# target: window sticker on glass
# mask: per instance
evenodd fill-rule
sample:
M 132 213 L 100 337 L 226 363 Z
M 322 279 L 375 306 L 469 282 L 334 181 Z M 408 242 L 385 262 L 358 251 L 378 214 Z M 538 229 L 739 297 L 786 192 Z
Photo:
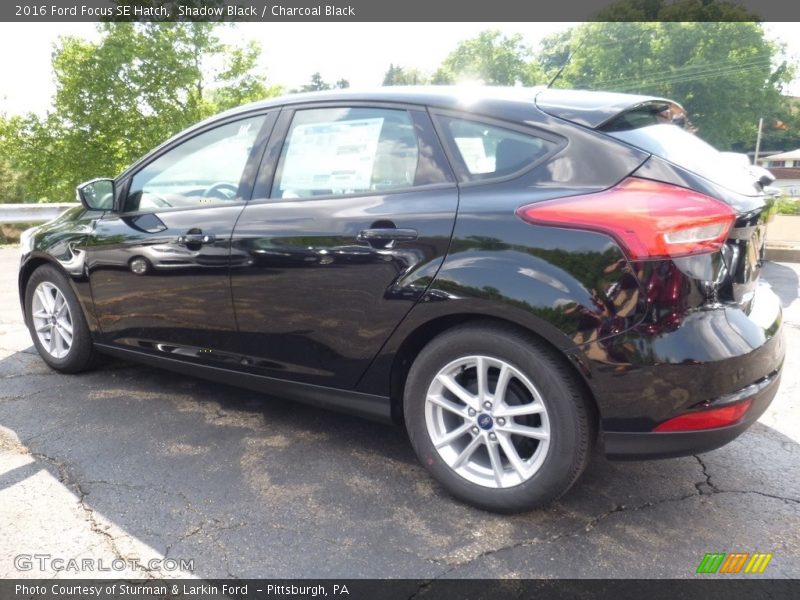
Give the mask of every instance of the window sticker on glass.
M 473 181 L 509 176 L 519 172 L 542 158 L 556 146 L 555 142 L 541 138 L 533 134 L 524 133 L 485 123 L 455 117 L 443 116 L 439 120 L 445 125 L 445 131 L 457 151 L 466 172 L 463 176 L 466 180 Z
M 365 118 L 365 119 L 295 125 L 288 141 L 281 181 L 281 188 L 285 193 L 283 197 L 291 197 L 292 190 L 323 191 L 334 194 L 370 189 L 381 130 L 384 122 L 384 118 Z
M 494 156 L 487 156 L 484 142 L 482 137 L 455 137 L 454 139 L 461 155 L 469 171 L 474 174 L 489 173 L 495 171 L 495 160 Z

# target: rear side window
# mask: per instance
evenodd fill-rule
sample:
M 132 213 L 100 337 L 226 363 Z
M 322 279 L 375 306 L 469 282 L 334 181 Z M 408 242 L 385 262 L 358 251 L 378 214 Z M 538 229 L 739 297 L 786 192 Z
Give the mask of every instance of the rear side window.
M 556 142 L 530 134 L 474 120 L 447 116 L 437 116 L 438 120 L 443 130 L 446 144 L 450 146 L 451 152 L 460 164 L 456 165 L 465 181 L 476 181 L 506 177 L 529 168 L 556 148 Z
M 410 116 L 406 110 L 356 107 L 299 110 L 295 115 L 283 147 L 271 194 L 273 198 L 285 199 L 381 192 L 413 187 L 417 185 L 417 171 L 420 155 L 416 132 Z

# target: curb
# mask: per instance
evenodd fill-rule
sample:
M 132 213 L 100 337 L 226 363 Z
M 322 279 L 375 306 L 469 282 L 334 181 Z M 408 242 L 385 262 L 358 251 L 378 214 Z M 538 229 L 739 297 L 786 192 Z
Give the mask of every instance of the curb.
M 774 243 L 770 244 L 768 241 L 766 248 L 766 259 L 775 262 L 781 262 L 800 263 L 800 244 L 794 243 Z

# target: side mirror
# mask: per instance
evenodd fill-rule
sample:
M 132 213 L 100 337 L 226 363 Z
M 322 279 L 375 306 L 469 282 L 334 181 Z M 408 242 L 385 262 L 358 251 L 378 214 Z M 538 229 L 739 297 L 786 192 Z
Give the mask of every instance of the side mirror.
M 77 196 L 83 206 L 90 210 L 112 210 L 114 201 L 114 180 L 105 178 L 98 178 L 82 184 L 77 187 Z

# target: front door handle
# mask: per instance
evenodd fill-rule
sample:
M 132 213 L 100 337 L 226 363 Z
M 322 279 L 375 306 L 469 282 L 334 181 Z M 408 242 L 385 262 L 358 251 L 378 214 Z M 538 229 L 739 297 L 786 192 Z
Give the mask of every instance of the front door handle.
M 215 242 L 216 238 L 213 234 L 192 233 L 188 233 L 178 237 L 178 243 L 185 245 L 198 245 L 211 243 Z
M 372 228 L 360 231 L 357 236 L 357 240 L 362 241 L 387 241 L 391 240 L 402 241 L 408 241 L 418 239 L 418 234 L 417 230 L 413 229 L 383 228 Z

